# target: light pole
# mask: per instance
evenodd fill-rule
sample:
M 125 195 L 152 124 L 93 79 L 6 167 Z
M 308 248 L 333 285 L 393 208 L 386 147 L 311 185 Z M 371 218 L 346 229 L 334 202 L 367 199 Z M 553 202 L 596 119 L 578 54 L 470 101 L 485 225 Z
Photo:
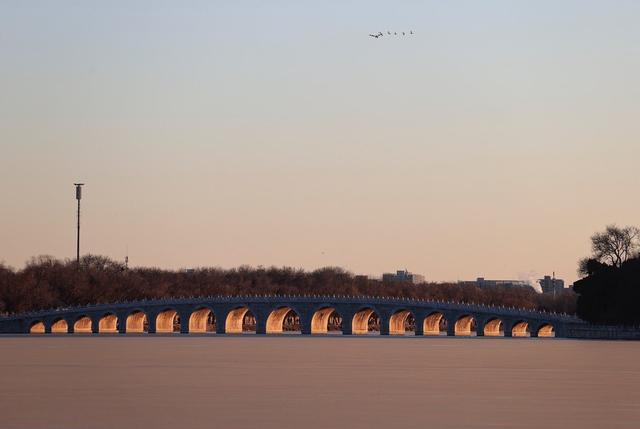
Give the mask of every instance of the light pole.
M 80 253 L 80 203 L 82 195 L 82 187 L 85 183 L 74 183 L 76 189 L 77 211 L 77 263 L 79 267 Z

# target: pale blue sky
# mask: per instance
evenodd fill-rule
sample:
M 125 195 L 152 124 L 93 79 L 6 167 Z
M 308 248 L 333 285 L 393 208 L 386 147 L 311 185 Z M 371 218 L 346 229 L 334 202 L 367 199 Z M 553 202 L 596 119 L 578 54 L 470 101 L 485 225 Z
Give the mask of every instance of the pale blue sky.
M 573 281 L 577 260 L 588 252 L 588 236 L 608 223 L 640 224 L 638 190 L 640 87 L 640 2 L 569 1 L 345 2 L 176 2 L 0 1 L 0 193 L 3 197 L 0 215 L 1 260 L 18 267 L 36 253 L 71 258 L 75 249 L 73 181 L 85 180 L 83 250 L 123 259 L 127 245 L 133 264 L 178 268 L 205 265 L 288 265 L 307 268 L 337 264 L 358 273 L 374 274 L 405 267 L 435 280 L 487 277 L 517 277 L 555 272 Z M 371 39 L 368 32 L 414 30 L 414 36 Z

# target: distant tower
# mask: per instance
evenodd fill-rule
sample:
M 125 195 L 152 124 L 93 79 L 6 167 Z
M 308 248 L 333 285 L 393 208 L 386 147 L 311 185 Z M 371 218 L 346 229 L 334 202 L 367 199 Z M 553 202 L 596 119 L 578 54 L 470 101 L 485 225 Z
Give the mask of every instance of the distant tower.
M 77 262 L 79 266 L 80 254 L 80 203 L 82 195 L 82 189 L 83 183 L 73 183 L 76 188 L 77 211 Z

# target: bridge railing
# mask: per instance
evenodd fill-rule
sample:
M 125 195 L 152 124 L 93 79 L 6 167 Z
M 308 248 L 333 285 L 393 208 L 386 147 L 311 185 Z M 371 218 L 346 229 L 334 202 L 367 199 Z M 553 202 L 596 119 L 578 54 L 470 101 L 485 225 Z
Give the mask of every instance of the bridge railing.
M 405 297 L 326 295 L 225 295 L 198 297 L 187 297 L 152 299 L 146 299 L 131 301 L 118 301 L 110 303 L 96 303 L 73 307 L 61 307 L 10 315 L 2 318 L 0 320 L 40 317 L 58 313 L 87 311 L 103 309 L 124 308 L 139 306 L 170 304 L 174 305 L 207 303 L 216 302 L 222 303 L 229 302 L 249 302 L 253 301 L 270 302 L 290 301 L 311 302 L 360 303 L 366 305 L 385 304 L 383 303 L 416 306 L 427 306 L 436 307 L 443 310 L 452 310 L 488 313 L 494 312 L 512 316 L 531 317 L 547 317 L 569 321 L 581 321 L 577 317 L 563 313 L 539 311 L 520 308 L 451 301 L 437 300 L 418 300 Z

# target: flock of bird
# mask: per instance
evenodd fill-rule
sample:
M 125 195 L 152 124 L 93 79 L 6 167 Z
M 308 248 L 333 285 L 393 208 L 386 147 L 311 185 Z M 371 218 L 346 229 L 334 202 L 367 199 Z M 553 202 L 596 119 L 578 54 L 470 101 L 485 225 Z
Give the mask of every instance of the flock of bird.
M 392 35 L 396 36 L 400 35 L 404 36 L 408 35 L 412 35 L 415 33 L 411 29 L 408 33 L 403 31 L 402 33 L 388 31 L 387 30 L 386 35 Z M 385 34 L 383 32 L 379 32 L 375 34 L 369 34 L 369 36 L 378 39 L 376 38 L 383 37 Z

